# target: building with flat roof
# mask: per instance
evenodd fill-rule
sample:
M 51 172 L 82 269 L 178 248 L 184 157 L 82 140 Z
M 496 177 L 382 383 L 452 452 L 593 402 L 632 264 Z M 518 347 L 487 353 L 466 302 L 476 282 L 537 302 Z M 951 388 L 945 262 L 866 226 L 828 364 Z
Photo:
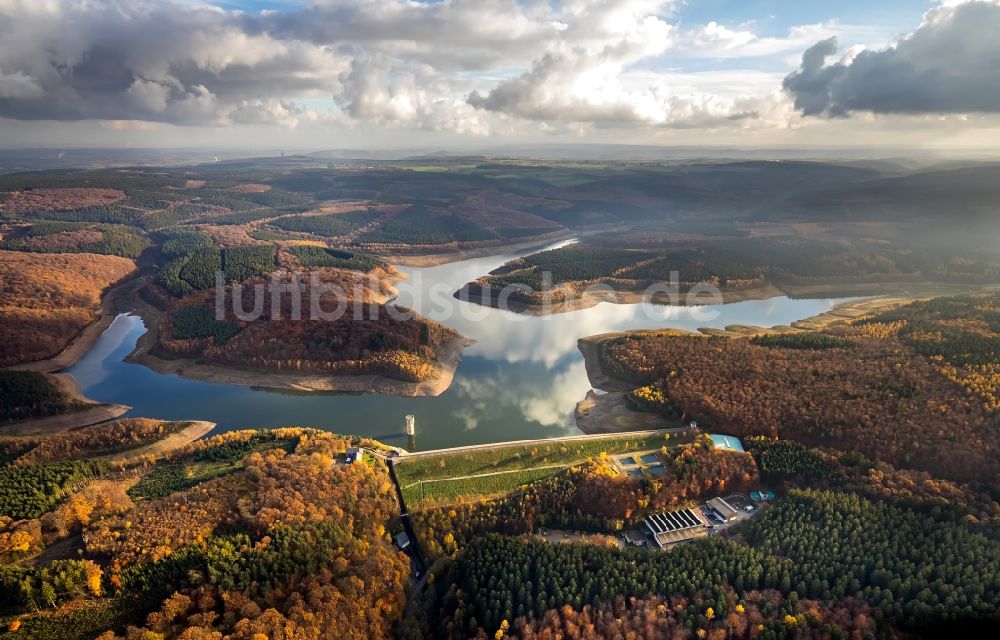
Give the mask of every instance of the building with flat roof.
M 690 509 L 682 509 L 680 510 L 649 515 L 644 521 L 644 527 L 648 531 L 657 547 L 662 549 L 676 543 L 701 537 L 707 535 L 707 529 L 705 523 Z
M 729 522 L 737 518 L 738 511 L 721 497 L 711 498 L 705 506 L 724 522 Z
M 351 447 L 346 450 L 345 463 L 351 464 L 362 460 L 364 455 L 363 450 L 359 447 Z
M 745 450 L 740 439 L 734 436 L 719 434 L 708 434 L 711 439 L 715 449 L 719 449 L 740 452 L 745 452 Z

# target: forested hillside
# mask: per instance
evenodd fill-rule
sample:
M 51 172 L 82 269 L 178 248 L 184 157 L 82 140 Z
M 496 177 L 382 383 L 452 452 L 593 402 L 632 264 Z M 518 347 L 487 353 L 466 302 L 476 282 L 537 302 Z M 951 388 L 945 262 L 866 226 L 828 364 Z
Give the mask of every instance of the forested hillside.
M 828 328 L 823 333 L 742 339 L 718 337 L 661 335 L 627 336 L 602 343 L 602 361 L 610 373 L 653 390 L 643 392 L 642 408 L 696 418 L 703 426 L 742 435 L 770 435 L 852 451 L 902 467 L 922 469 L 949 479 L 996 482 L 1000 469 L 996 447 L 1000 437 L 1000 416 L 997 412 L 996 368 L 1000 362 L 996 295 L 978 295 L 919 302 L 847 325 Z
M 76 253 L 41 254 L 16 251 L 0 251 L 0 367 L 53 356 L 65 347 L 73 337 L 95 319 L 102 291 L 133 273 L 136 263 L 124 257 Z
M 9 425 L 0 439 L 0 640 L 200 640 L 717 639 L 898 638 L 948 632 L 958 640 L 1000 623 L 1000 296 L 993 292 L 934 298 L 808 332 L 788 328 L 735 338 L 653 331 L 601 338 L 597 355 L 602 373 L 624 382 L 620 407 L 698 423 L 669 431 L 410 455 L 374 441 L 301 428 L 225 431 L 167 449 L 191 423 L 132 417 L 82 427 Z M 903 167 L 802 162 L 552 162 L 473 157 L 331 162 L 315 156 L 217 162 L 200 166 L 0 174 L 0 367 L 58 354 L 104 310 L 139 309 L 150 331 L 132 358 L 158 370 L 297 389 L 346 376 L 367 392 L 389 379 L 407 389 L 450 381 L 465 340 L 452 329 L 423 317 L 390 313 L 399 264 L 434 264 L 451 256 L 524 255 L 476 281 L 477 287 L 517 284 L 519 301 L 573 300 L 591 283 L 629 294 L 675 278 L 681 291 L 709 283 L 736 299 L 788 294 L 833 297 L 885 291 L 970 291 L 1000 283 L 1000 263 L 991 206 L 1000 174 L 993 165 L 908 173 Z M 82 408 L 52 374 L 0 370 L 0 422 L 42 418 Z M 679 509 L 689 514 L 690 539 L 675 543 L 644 534 L 647 517 Z M 741 437 L 745 453 L 717 447 L 707 431 Z M 724 522 L 706 505 L 714 497 L 733 501 L 735 516 Z M 515 389 L 487 388 L 485 409 Z M 345 459 L 353 446 L 366 449 L 359 462 Z M 310 318 L 313 292 L 324 314 Z
M 57 638 L 168 637 L 274 637 L 278 631 L 300 637 L 389 638 L 402 612 L 408 563 L 390 544 L 387 529 L 398 509 L 391 481 L 381 463 L 342 465 L 343 450 L 359 441 L 302 429 L 284 429 L 271 432 L 234 432 L 195 443 L 154 464 L 141 459 L 113 468 L 85 462 L 37 462 L 77 450 L 81 439 L 74 435 L 47 441 L 1 472 L 7 474 L 0 521 L 0 560 L 26 558 L 81 531 L 80 559 L 0 565 L 5 637 Z M 175 465 L 186 469 L 187 483 L 157 497 L 131 496 L 124 489 Z M 31 489 L 30 484 L 51 488 L 42 496 Z M 100 436 L 115 439 L 112 429 Z

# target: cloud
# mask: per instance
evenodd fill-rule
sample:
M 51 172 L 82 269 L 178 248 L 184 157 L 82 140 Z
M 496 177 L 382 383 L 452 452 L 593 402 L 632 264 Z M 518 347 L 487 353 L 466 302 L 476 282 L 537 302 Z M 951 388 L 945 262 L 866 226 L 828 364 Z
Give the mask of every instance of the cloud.
M 291 128 L 296 127 L 302 119 L 315 119 L 316 115 L 293 102 L 271 98 L 266 100 L 255 99 L 241 101 L 229 115 L 232 122 L 239 124 L 272 124 L 276 123 Z
M 490 126 L 473 108 L 457 97 L 457 91 L 450 80 L 428 65 L 400 61 L 381 53 L 366 54 L 356 56 L 349 67 L 340 77 L 341 90 L 334 96 L 336 101 L 347 115 L 357 121 L 388 126 L 409 126 L 431 131 L 449 130 L 458 133 L 484 135 L 490 131 Z
M 748 28 L 730 28 L 711 20 L 705 25 L 688 30 L 678 36 L 678 48 L 680 52 L 713 58 L 757 57 L 774 55 L 791 51 L 799 51 L 817 38 L 834 33 L 840 30 L 835 24 L 818 24 L 797 26 L 790 29 L 786 37 L 761 37 Z
M 317 0 L 286 3 L 282 9 L 254 12 L 213 7 L 211 0 L 0 0 L 0 119 L 49 121 L 153 122 L 224 130 L 232 126 L 267 125 L 303 129 L 395 136 L 443 133 L 468 136 L 601 134 L 600 130 L 654 130 L 652 136 L 679 136 L 682 129 L 710 128 L 715 133 L 789 129 L 792 98 L 801 112 L 839 116 L 865 107 L 856 103 L 869 94 L 858 89 L 867 68 L 891 54 L 918 70 L 948 66 L 949 73 L 969 74 L 998 66 L 974 57 L 991 49 L 993 23 L 980 16 L 959 20 L 972 4 L 935 8 L 915 33 L 884 52 L 864 52 L 827 65 L 836 48 L 828 37 L 884 43 L 871 29 L 828 22 L 793 26 L 777 37 L 759 36 L 753 23 L 736 26 L 716 22 L 679 27 L 674 12 L 678 0 L 436 0 Z M 972 42 L 939 55 L 933 48 L 918 56 L 925 33 L 942 33 L 958 22 L 973 23 Z M 784 75 L 794 63 L 785 57 L 818 40 L 825 42 L 785 83 L 787 94 L 780 89 Z M 908 83 L 906 75 L 897 71 L 898 81 L 869 89 L 889 93 Z M 982 81 L 981 99 L 995 84 Z M 892 108 L 888 94 L 879 108 Z M 732 61 L 742 58 L 754 61 L 742 66 Z
M 151 0 L 0 0 L 0 118 L 73 121 L 93 119 L 213 126 L 275 124 L 289 127 L 320 119 L 313 104 L 328 104 L 324 122 L 482 135 L 519 128 L 562 132 L 600 126 L 649 124 L 668 127 L 716 126 L 755 120 L 763 108 L 758 97 L 723 89 L 678 87 L 677 72 L 637 67 L 678 49 L 681 37 L 707 50 L 774 47 L 768 40 L 713 24 L 684 37 L 668 22 L 675 0 L 450 0 L 422 3 L 400 0 L 317 0 L 307 5 L 257 13 L 226 10 L 198 3 Z
M 448 0 L 424 3 L 401 0 L 370 0 L 364 1 L 318 0 L 311 7 L 298 11 L 272 13 L 246 21 L 256 29 L 267 31 L 280 38 L 302 40 L 323 45 L 338 43 L 369 50 L 375 50 L 442 69 L 455 70 L 482 70 L 521 62 L 525 56 L 537 55 L 566 28 L 558 12 L 543 0 Z M 589 4 L 623 4 L 578 1 L 566 3 L 570 12 Z
M 199 125 L 227 124 L 248 101 L 279 100 L 334 86 L 338 75 L 347 62 L 329 49 L 305 42 L 277 40 L 266 33 L 243 29 L 240 14 L 208 7 L 139 0 L 69 0 L 55 1 L 3 0 L 0 9 L 0 116 L 26 120 L 140 120 Z
M 528 120 L 624 125 L 641 124 L 674 127 L 719 126 L 757 117 L 755 100 L 746 96 L 724 97 L 714 93 L 677 92 L 661 73 L 635 70 L 637 63 L 656 59 L 678 45 L 674 28 L 658 15 L 669 6 L 661 2 L 630 2 L 614 7 L 610 4 L 587 3 L 581 12 L 582 19 L 569 25 L 562 37 L 562 46 L 555 46 L 540 57 L 522 74 L 504 79 L 485 94 L 477 90 L 469 94 L 468 103 L 476 108 Z
M 890 47 L 875 51 L 850 52 L 845 58 L 828 65 L 826 60 L 837 53 L 837 38 L 830 38 L 816 43 L 804 53 L 800 68 L 785 78 L 782 86 L 792 96 L 796 108 L 805 115 L 833 117 L 844 117 L 857 111 L 888 114 L 999 113 L 1000 107 L 1000 1 L 975 1 L 943 4 L 926 13 L 919 27 Z
M 596 123 L 614 125 L 642 124 L 683 128 L 726 125 L 759 117 L 760 100 L 756 97 L 746 96 L 727 97 L 712 93 L 689 92 L 677 93 L 669 82 L 655 74 L 629 72 L 626 68 L 628 58 L 607 50 L 592 54 L 580 49 L 566 54 L 547 54 L 522 75 L 505 80 L 485 95 L 474 90 L 469 96 L 468 103 L 477 108 L 531 120 Z
M 39 85 L 35 79 L 19 71 L 8 75 L 3 73 L 0 69 L 0 98 L 23 99 L 31 99 L 38 98 L 44 95 L 44 91 Z
M 145 80 L 141 78 L 136 78 L 126 92 L 130 99 L 135 103 L 138 108 L 154 112 L 161 113 L 165 111 L 167 106 L 171 91 L 170 87 L 161 83 Z

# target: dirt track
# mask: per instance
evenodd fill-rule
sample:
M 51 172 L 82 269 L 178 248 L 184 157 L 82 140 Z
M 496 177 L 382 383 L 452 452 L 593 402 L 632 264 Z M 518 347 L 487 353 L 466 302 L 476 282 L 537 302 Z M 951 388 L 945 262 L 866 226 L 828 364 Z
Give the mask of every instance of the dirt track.
M 192 421 L 186 428 L 149 445 L 104 456 L 108 460 L 123 460 L 148 455 L 160 456 L 182 447 L 206 435 L 215 428 L 216 423 L 205 421 Z

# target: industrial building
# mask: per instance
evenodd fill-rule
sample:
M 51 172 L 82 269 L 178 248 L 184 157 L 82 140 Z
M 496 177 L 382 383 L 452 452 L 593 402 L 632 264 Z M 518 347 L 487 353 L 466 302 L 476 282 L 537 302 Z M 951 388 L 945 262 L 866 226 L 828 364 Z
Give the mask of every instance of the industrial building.
M 682 509 L 675 511 L 649 515 L 644 521 L 645 528 L 651 535 L 653 542 L 661 549 L 673 544 L 706 536 L 708 531 L 704 522 L 695 513 L 692 509 Z
M 738 510 L 731 505 L 724 499 L 720 497 L 710 499 L 705 506 L 717 517 L 723 522 L 730 522 L 736 519 L 739 513 Z

